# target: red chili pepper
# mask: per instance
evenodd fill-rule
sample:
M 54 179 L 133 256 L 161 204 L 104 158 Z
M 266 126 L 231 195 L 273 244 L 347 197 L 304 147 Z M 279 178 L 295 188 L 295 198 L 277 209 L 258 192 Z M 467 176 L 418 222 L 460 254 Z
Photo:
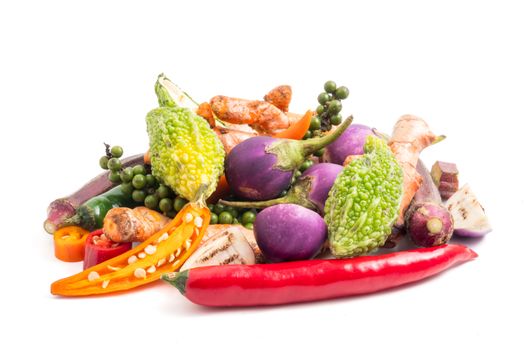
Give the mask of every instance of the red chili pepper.
M 99 229 L 89 234 L 86 241 L 83 268 L 85 270 L 102 262 L 122 254 L 132 248 L 132 242 L 122 243 L 117 243 L 110 240 L 103 235 L 103 230 Z
M 470 260 L 478 255 L 472 250 L 462 245 L 443 245 L 427 248 L 422 248 L 376 256 L 368 256 L 344 259 L 299 261 L 271 264 L 210 266 L 192 269 L 181 272 L 164 274 L 162 278 L 178 288 L 181 293 L 194 303 L 209 306 L 245 306 L 283 304 L 326 299 L 374 292 L 420 280 L 438 273 L 456 264 Z

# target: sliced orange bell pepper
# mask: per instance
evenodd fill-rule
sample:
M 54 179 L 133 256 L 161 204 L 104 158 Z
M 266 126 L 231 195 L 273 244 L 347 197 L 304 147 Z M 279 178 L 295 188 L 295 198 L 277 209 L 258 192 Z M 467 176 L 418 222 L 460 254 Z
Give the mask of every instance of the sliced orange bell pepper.
M 90 232 L 79 226 L 68 226 L 57 230 L 54 234 L 54 244 L 55 256 L 59 259 L 66 262 L 78 262 L 84 260 L 85 243 L 89 233 Z
M 82 296 L 108 293 L 127 290 L 159 280 L 163 273 L 175 271 L 179 268 L 198 246 L 208 226 L 210 219 L 210 212 L 208 208 L 189 202 L 177 215 L 174 219 L 158 232 L 132 250 L 87 269 L 80 273 L 54 282 L 51 286 L 51 293 L 55 295 L 70 296 Z
M 312 111 L 308 110 L 303 117 L 286 129 L 273 135 L 273 137 L 299 140 L 303 138 L 310 126 L 310 122 L 313 115 Z

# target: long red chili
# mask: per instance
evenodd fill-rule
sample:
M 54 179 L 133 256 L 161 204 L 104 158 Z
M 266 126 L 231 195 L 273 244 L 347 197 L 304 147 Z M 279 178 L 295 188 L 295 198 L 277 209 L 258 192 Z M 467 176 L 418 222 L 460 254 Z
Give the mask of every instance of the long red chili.
M 174 286 L 193 303 L 209 306 L 245 306 L 283 304 L 326 299 L 374 292 L 420 280 L 436 274 L 457 264 L 473 259 L 478 256 L 474 251 L 464 246 L 451 244 L 392 253 L 378 256 L 367 256 L 344 259 L 299 261 L 271 264 L 211 266 L 192 269 L 181 272 L 164 274 L 162 278 Z

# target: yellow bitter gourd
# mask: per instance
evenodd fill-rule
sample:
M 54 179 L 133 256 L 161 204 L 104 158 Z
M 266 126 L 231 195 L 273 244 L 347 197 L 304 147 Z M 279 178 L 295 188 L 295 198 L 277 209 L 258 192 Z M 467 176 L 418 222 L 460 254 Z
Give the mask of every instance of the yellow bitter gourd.
M 210 128 L 206 121 L 185 108 L 177 107 L 160 107 L 149 112 L 146 118 L 148 132 L 150 140 L 150 147 L 152 174 L 177 193 L 190 201 L 196 200 L 197 194 L 202 186 L 203 195 L 206 199 L 215 190 L 219 176 L 223 173 L 224 160 L 225 154 L 223 147 L 217 136 Z
M 180 195 L 190 201 L 204 200 L 215 190 L 219 176 L 223 173 L 225 153 L 221 142 L 205 120 L 187 108 L 178 107 L 174 101 L 170 100 L 163 87 L 157 82 L 156 89 L 157 95 L 164 93 L 159 100 L 162 106 L 149 112 L 146 117 L 147 129 L 150 141 L 150 147 L 152 174 Z

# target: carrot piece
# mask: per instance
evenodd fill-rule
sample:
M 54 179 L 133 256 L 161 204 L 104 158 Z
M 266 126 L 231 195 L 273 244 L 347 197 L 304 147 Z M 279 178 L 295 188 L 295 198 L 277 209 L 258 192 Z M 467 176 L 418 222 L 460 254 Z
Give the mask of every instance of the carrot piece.
M 422 178 L 417 171 L 416 168 L 420 153 L 425 148 L 444 139 L 446 136 L 436 136 L 430 129 L 427 123 L 421 118 L 411 115 L 402 115 L 396 123 L 391 137 L 389 141 L 389 145 L 391 149 L 403 170 L 404 179 L 403 184 L 403 194 L 398 219 L 396 223 L 397 226 L 402 226 L 404 222 L 404 214 L 412 199 L 422 183 Z
M 51 293 L 55 295 L 68 296 L 81 296 L 103 294 L 129 290 L 158 280 L 163 273 L 177 270 L 193 252 L 198 246 L 208 226 L 210 219 L 210 210 L 193 203 L 188 203 L 169 224 L 137 247 L 125 253 L 96 265 L 77 274 L 54 282 L 51 286 Z
M 149 166 L 151 163 L 151 159 L 150 150 L 148 149 L 144 154 L 144 164 L 148 164 Z
M 308 110 L 301 119 L 296 122 L 286 129 L 271 136 L 278 138 L 283 138 L 299 140 L 302 139 L 305 134 L 308 130 L 310 126 L 310 122 L 313 115 L 312 111 Z

